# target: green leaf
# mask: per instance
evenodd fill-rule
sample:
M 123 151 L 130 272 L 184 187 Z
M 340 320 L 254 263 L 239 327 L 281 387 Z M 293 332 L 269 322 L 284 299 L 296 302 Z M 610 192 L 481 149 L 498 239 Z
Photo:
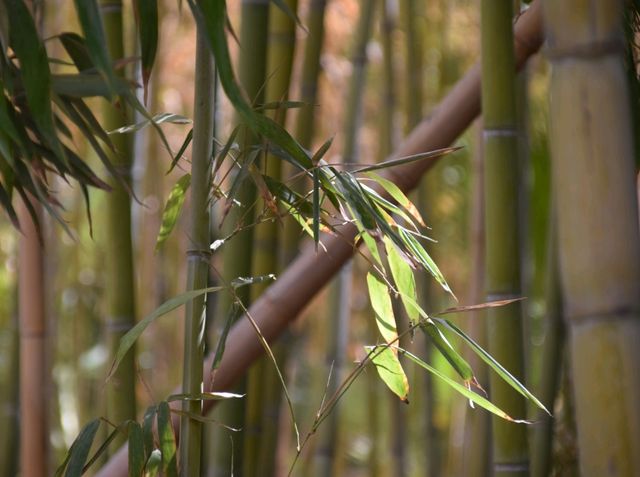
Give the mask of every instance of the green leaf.
M 462 148 L 460 147 L 449 147 L 427 152 L 381 162 L 376 164 L 360 168 L 352 172 L 356 173 L 360 173 L 389 168 L 421 160 L 438 157 L 454 152 Z
M 417 364 L 430 372 L 443 381 L 456 391 L 458 392 L 474 403 L 488 411 L 504 419 L 512 422 L 529 424 L 531 422 L 524 420 L 517 420 L 513 418 L 506 413 L 487 399 L 455 381 L 436 369 L 430 366 L 418 357 L 407 351 L 402 349 L 397 349 L 400 353 L 406 356 Z
M 150 119 L 145 119 L 145 120 L 132 125 L 124 126 L 107 133 L 112 134 L 119 134 L 136 132 L 152 124 L 158 125 L 164 123 L 180 124 L 183 125 L 192 123 L 191 119 L 187 118 L 187 117 L 172 113 L 161 113 L 154 116 Z
M 320 222 L 320 190 L 319 173 L 318 169 L 313 169 L 313 189 L 312 194 L 313 216 L 313 239 L 315 244 L 316 252 L 318 245 L 319 240 Z
M 186 197 L 186 193 L 190 185 L 191 178 L 191 174 L 185 174 L 176 182 L 171 191 L 163 212 L 161 225 L 156 244 L 156 251 L 158 251 L 163 243 L 164 243 L 174 228 Z
M 145 466 L 145 477 L 155 477 L 159 475 L 161 469 L 162 461 L 162 452 L 158 449 L 153 449 L 149 456 Z
M 307 29 L 302 23 L 294 10 L 292 10 L 288 3 L 283 0 L 271 0 L 273 4 L 274 4 L 287 16 L 288 16 L 291 21 L 295 23 L 306 32 L 308 33 Z
M 134 0 L 134 10 L 136 14 L 136 20 L 138 24 L 138 29 L 142 61 L 142 73 L 144 92 L 144 103 L 147 104 L 148 85 L 149 79 L 156 56 L 158 40 L 158 9 L 157 0 Z
M 375 366 L 381 379 L 389 388 L 393 392 L 404 402 L 408 404 L 408 399 L 409 385 L 407 377 L 399 361 L 395 348 L 383 345 L 364 348 L 370 353 L 371 360 Z
M 69 450 L 69 459 L 66 468 L 65 477 L 79 477 L 82 475 L 84 466 L 100 424 L 100 419 L 95 419 L 87 424 L 81 431 Z
M 94 66 L 85 43 L 84 38 L 77 34 L 72 32 L 66 32 L 59 35 L 58 38 L 79 72 L 90 70 L 94 68 Z
M 78 98 L 93 97 L 103 97 L 108 99 L 112 93 L 124 95 L 128 92 L 132 85 L 124 79 L 116 78 L 110 88 L 108 84 L 103 77 L 96 73 L 80 73 L 76 74 L 55 74 L 51 75 L 52 89 L 56 94 Z
M 398 338 L 396 323 L 393 311 L 392 303 L 388 287 L 381 280 L 371 273 L 367 273 L 367 281 L 369 294 L 371 304 L 376 316 L 376 322 L 379 330 L 386 343 L 392 342 Z
M 15 54 L 20 61 L 22 80 L 30 113 L 38 129 L 48 144 L 59 158 L 64 161 L 65 157 L 55 131 L 51 102 L 51 78 L 46 50 L 38 35 L 34 21 L 28 9 L 22 0 L 5 0 L 10 24 L 9 34 L 11 46 Z
M 142 427 L 137 422 L 131 421 L 128 426 L 128 459 L 129 477 L 142 477 L 143 472 L 146 459 L 145 458 L 143 435 Z
M 223 400 L 237 398 L 242 398 L 246 395 L 227 392 L 203 392 L 205 393 L 193 394 L 187 394 L 183 393 L 179 394 L 173 394 L 168 397 L 166 401 L 193 401 L 216 400 Z
M 150 314 L 140 321 L 121 338 L 119 346 L 107 380 L 111 378 L 126 354 L 145 329 L 154 321 L 158 318 L 190 301 L 199 296 L 224 289 L 224 287 L 210 287 L 208 288 L 188 291 L 172 298 L 166 301 Z
M 508 384 L 514 389 L 526 398 L 533 402 L 536 406 L 543 410 L 548 414 L 552 415 L 538 398 L 537 398 L 521 383 L 487 352 L 465 333 L 453 323 L 449 320 L 440 318 L 434 318 L 434 321 L 442 324 L 464 340 L 481 359 L 486 363 Z
M 157 422 L 160 448 L 162 456 L 162 472 L 165 477 L 178 477 L 177 459 L 176 450 L 176 442 L 173 427 L 171 421 L 171 413 L 169 405 L 166 401 L 161 401 L 158 406 Z
M 371 172 L 366 175 L 382 186 L 389 195 L 412 216 L 417 223 L 424 227 L 427 227 L 420 213 L 417 208 L 408 198 L 395 183 L 377 174 Z
M 313 165 L 311 159 L 305 151 L 282 126 L 266 116 L 257 113 L 251 108 L 235 78 L 225 32 L 226 16 L 226 6 L 224 1 L 203 1 L 189 0 L 189 4 L 198 25 L 206 35 L 214 57 L 221 84 L 227 96 L 242 119 L 255 134 L 262 135 L 283 150 L 297 167 L 303 170 L 310 169 Z
M 192 141 L 193 137 L 193 127 L 187 134 L 179 150 L 172 160 L 171 165 L 167 173 L 168 175 L 172 171 L 184 154 L 187 148 Z
M 157 408 L 155 405 L 148 407 L 144 414 L 142 427 L 144 443 L 145 455 L 150 456 L 153 450 L 154 439 L 153 434 L 153 423 L 156 417 L 157 412 Z
M 77 14 L 84 35 L 86 48 L 93 64 L 106 82 L 109 92 L 107 96 L 109 99 L 115 94 L 117 90 L 115 77 L 110 56 L 107 49 L 107 44 L 102 20 L 98 4 L 96 0 L 74 0 Z
M 415 306 L 417 299 L 415 278 L 413 271 L 408 263 L 403 258 L 389 238 L 385 236 L 384 242 L 388 260 L 391 271 L 396 287 L 400 294 L 400 298 L 403 304 L 411 323 L 416 323 L 419 319 L 420 315 L 419 311 Z M 411 300 L 407 299 L 411 296 Z

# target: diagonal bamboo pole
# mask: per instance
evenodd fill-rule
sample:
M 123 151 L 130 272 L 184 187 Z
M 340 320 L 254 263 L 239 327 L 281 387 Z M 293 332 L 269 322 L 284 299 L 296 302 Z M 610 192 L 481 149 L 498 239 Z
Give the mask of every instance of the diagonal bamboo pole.
M 267 341 L 273 341 L 336 273 L 354 252 L 353 241 L 357 231 L 352 225 L 339 228 L 341 237 L 323 236 L 322 240 L 326 248 L 317 252 L 311 247 L 304 251 L 266 292 L 250 307 L 249 312 Z M 480 112 L 480 68 L 477 64 L 460 80 L 429 118 L 423 120 L 395 152 L 394 157 L 406 156 L 429 150 L 448 146 L 463 132 Z M 263 349 L 249 320 L 245 317 L 236 324 L 229 334 L 226 351 L 216 375 L 214 385 L 207 379 L 206 385 L 210 390 L 227 390 L 246 370 L 253 361 L 263 353 Z M 542 42 L 541 2 L 535 2 L 517 21 L 514 34 L 515 40 L 516 64 L 519 69 L 540 47 Z M 386 176 L 407 192 L 416 187 L 421 175 L 434 164 L 436 160 L 423 160 L 387 170 Z M 127 450 L 124 446 L 98 473 L 97 477 L 125 477 L 127 473 Z M 204 367 L 211 366 L 212 355 L 208 357 Z M 212 406 L 214 401 L 206 401 L 205 406 Z

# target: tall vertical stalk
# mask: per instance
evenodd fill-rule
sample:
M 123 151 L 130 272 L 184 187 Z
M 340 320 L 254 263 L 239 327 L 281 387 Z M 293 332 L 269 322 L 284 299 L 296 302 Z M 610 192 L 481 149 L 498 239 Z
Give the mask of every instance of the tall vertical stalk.
M 115 356 L 121 338 L 135 323 L 135 295 L 131 225 L 131 200 L 129 192 L 117 181 L 112 182 L 113 189 L 108 195 L 106 201 L 105 239 L 106 259 L 105 279 L 106 285 L 107 315 L 105 329 L 111 355 Z M 107 416 L 114 424 L 136 418 L 134 355 L 133 348 L 128 353 L 106 387 L 107 399 Z M 122 0 L 101 0 L 100 4 L 109 53 L 113 61 L 124 58 Z M 110 136 L 115 149 L 110 159 L 123 180 L 130 183 L 132 161 L 130 136 L 119 134 Z M 122 103 L 118 106 L 104 102 L 102 109 L 103 127 L 107 130 L 113 130 L 128 124 L 127 112 Z M 122 442 L 125 438 L 121 436 L 118 440 Z
M 211 158 L 213 146 L 214 96 L 214 83 L 213 60 L 204 36 L 198 28 L 196 44 L 196 56 L 193 141 L 190 198 L 189 248 L 187 254 L 187 290 L 201 289 L 207 286 L 210 250 L 209 245 L 209 199 Z M 183 393 L 198 394 L 202 392 L 204 341 L 204 297 L 200 296 L 187 303 L 185 315 L 185 338 L 183 372 Z M 181 420 L 180 450 L 181 475 L 186 477 L 199 475 L 201 454 L 202 422 L 184 416 Z M 199 416 L 202 411 L 202 401 L 185 401 L 182 410 Z
M 634 160 L 634 140 L 631 119 L 629 87 L 624 65 L 623 1 L 593 0 L 587 3 L 573 0 L 560 3 L 544 2 L 549 49 L 547 54 L 552 63 L 550 112 L 553 191 L 556 199 L 562 294 L 568 326 L 578 434 L 581 475 L 640 475 L 640 410 L 637 404 L 640 398 L 640 246 Z
M 365 79 L 366 57 L 366 47 L 371 36 L 375 6 L 375 2 L 370 0 L 360 0 L 360 13 L 354 39 L 352 58 L 352 74 L 349 85 L 343 129 L 344 133 L 344 146 L 342 160 L 346 162 L 358 161 L 357 150 L 358 129 L 361 123 L 360 118 Z M 350 263 L 343 267 L 337 279 L 332 285 L 330 312 L 331 331 L 330 335 L 331 343 L 328 347 L 328 362 L 333 364 L 333 372 L 327 395 L 331 396 L 341 381 L 342 367 L 344 365 L 347 334 L 350 311 L 352 268 Z M 339 447 L 340 406 L 336 406 L 332 411 L 332 415 L 324 430 L 318 461 L 319 467 L 316 475 L 336 475 L 335 470 L 340 466 L 336 451 Z
M 486 286 L 487 301 L 519 297 L 520 293 L 520 260 L 518 202 L 518 148 L 515 85 L 515 68 L 512 25 L 513 7 L 512 2 L 503 2 L 499 5 L 489 0 L 481 0 L 482 51 L 482 100 L 484 127 L 485 190 Z M 487 310 L 489 330 L 489 347 L 491 354 L 515 376 L 522 380 L 524 366 L 521 308 L 519 303 Z M 493 474 L 506 476 L 529 475 L 527 436 L 527 428 L 501 419 L 493 419 Z M 490 380 L 492 400 L 510 415 L 519 418 L 526 417 L 525 399 L 493 373 Z
M 241 8 L 240 51 L 238 73 L 239 81 L 252 103 L 257 105 L 263 103 L 266 72 L 267 44 L 269 9 L 269 0 L 243 0 Z M 253 227 L 248 227 L 224 245 L 222 275 L 223 281 L 227 283 L 236 278 L 250 276 L 252 272 L 253 240 Z M 256 186 L 248 179 L 239 190 L 235 198 L 241 205 L 232 207 L 225 219 L 223 236 L 227 236 L 237 228 L 253 224 L 253 207 L 256 200 Z M 225 423 L 236 428 L 244 428 L 245 403 L 240 400 L 232 400 L 221 405 L 220 415 Z M 218 433 L 220 438 L 216 450 L 216 470 L 227 476 L 232 464 L 228 434 Z M 218 298 L 217 315 L 221 320 L 226 320 L 231 312 L 239 315 L 238 308 L 233 306 L 234 297 L 223 292 Z M 243 474 L 243 433 L 234 433 L 233 468 L 236 473 Z M 237 140 L 245 156 L 241 163 L 245 162 L 252 146 L 258 145 L 259 138 L 249 132 L 247 128 L 242 128 Z M 249 286 L 236 290 L 236 297 L 248 306 L 251 298 Z M 244 392 L 246 382 L 240 382 L 238 391 Z M 244 432 L 252 432 L 249 428 Z
M 19 463 L 21 475 L 39 477 L 49 476 L 48 465 L 49 448 L 48 415 L 48 401 L 43 390 L 49 380 L 46 350 L 47 329 L 45 314 L 44 275 L 44 256 L 37 229 L 24 203 L 20 202 L 18 210 L 23 236 L 20 242 L 18 260 L 19 321 L 20 347 L 19 357 L 20 367 L 19 387 L 20 391 L 20 458 Z M 34 205 L 42 225 L 42 215 L 40 205 Z
M 245 423 L 244 458 L 244 473 L 245 477 L 273 475 L 278 432 L 278 420 L 281 397 L 281 385 L 278 375 L 271 362 L 265 357 L 253 366 L 249 372 L 247 386 L 247 405 Z M 293 61 L 296 26 L 294 20 L 273 3 L 269 15 L 269 24 L 267 56 L 267 78 L 265 97 L 265 103 L 287 101 Z M 255 229 L 255 243 L 253 261 L 253 275 L 258 276 L 278 272 L 282 263 L 279 256 L 282 250 L 279 230 L 280 224 L 276 219 L 257 225 Z M 271 154 L 267 154 L 262 168 L 268 176 L 280 181 L 282 173 L 282 159 Z M 273 114 L 273 120 L 284 126 L 287 114 L 287 107 L 279 107 Z M 257 299 L 269 285 L 265 282 L 253 286 L 251 292 L 252 300 Z M 264 212 L 271 213 L 263 199 L 258 199 L 256 211 L 256 219 L 262 218 Z M 286 4 L 294 13 L 297 9 L 297 0 L 286 0 Z M 276 346 L 275 353 L 278 358 L 285 358 L 284 348 Z

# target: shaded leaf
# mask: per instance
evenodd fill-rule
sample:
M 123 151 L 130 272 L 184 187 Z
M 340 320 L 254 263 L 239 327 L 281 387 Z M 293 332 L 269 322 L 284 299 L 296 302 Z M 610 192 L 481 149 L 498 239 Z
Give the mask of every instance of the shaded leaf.
M 87 424 L 81 431 L 69 450 L 68 457 L 68 461 L 66 468 L 65 477 L 79 477 L 82 475 L 84 466 L 100 424 L 100 419 L 95 419 Z
M 165 477 L 178 477 L 177 459 L 176 450 L 176 441 L 171 419 L 171 411 L 167 401 L 161 401 L 158 406 L 157 422 L 160 448 L 162 456 L 162 472 Z
M 142 61 L 142 73 L 144 92 L 144 103 L 147 104 L 148 88 L 148 83 L 157 52 L 158 36 L 158 7 L 157 0 L 134 0 L 134 6 L 138 28 Z
M 375 366 L 381 379 L 389 388 L 393 392 L 404 402 L 408 404 L 408 399 L 409 385 L 408 380 L 400 363 L 394 347 L 384 346 L 364 347 L 370 353 L 371 360 Z
M 128 426 L 128 461 L 129 477 L 142 477 L 143 472 L 146 459 L 145 458 L 143 435 L 142 427 L 137 422 L 131 421 Z
M 371 273 L 367 273 L 367 282 L 370 300 L 371 304 L 376 316 L 376 322 L 379 330 L 386 343 L 392 342 L 398 338 L 395 317 L 393 311 L 392 303 L 388 287 L 381 280 Z

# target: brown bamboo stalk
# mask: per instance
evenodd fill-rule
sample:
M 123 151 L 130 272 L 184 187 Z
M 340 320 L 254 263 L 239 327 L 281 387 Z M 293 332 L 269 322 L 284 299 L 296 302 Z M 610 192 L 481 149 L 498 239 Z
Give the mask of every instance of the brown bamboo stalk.
M 45 349 L 47 328 L 45 318 L 44 287 L 44 258 L 36 227 L 24 202 L 19 201 L 18 209 L 23 236 L 20 242 L 18 260 L 19 276 L 18 281 L 19 293 L 20 377 L 20 465 L 21 476 L 37 477 L 49 475 L 48 468 L 48 414 L 47 397 L 48 369 Z M 32 202 L 41 223 L 41 207 Z
M 282 333 L 311 300 L 354 253 L 353 240 L 357 232 L 354 227 L 347 225 L 339 228 L 340 236 L 321 236 L 327 251 L 319 248 L 317 253 L 314 247 L 307 248 L 263 295 L 249 308 L 249 313 L 267 341 L 272 341 Z M 397 150 L 392 157 L 401 157 L 448 146 L 463 132 L 480 112 L 480 70 L 477 64 L 455 86 L 429 118 L 422 121 Z M 245 316 L 234 327 L 229 334 L 226 351 L 216 375 L 214 384 L 207 380 L 206 386 L 214 391 L 228 389 L 264 351 L 249 320 Z M 539 2 L 535 2 L 516 22 L 515 39 L 517 66 L 522 67 L 526 60 L 540 48 L 542 41 L 542 21 Z M 405 191 L 415 188 L 421 176 L 436 162 L 432 159 L 407 164 L 387 171 L 386 176 Z M 127 452 L 124 446 L 96 476 L 101 477 L 125 477 L 127 472 Z M 210 367 L 213 356 L 209 356 L 204 368 Z M 207 401 L 205 405 L 212 406 L 213 402 Z

